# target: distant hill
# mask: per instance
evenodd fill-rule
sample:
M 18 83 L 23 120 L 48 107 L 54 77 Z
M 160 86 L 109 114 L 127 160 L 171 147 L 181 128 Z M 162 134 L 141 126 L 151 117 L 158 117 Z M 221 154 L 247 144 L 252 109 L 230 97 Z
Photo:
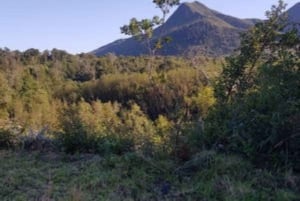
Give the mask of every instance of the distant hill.
M 172 42 L 164 46 L 158 53 L 161 55 L 182 55 L 199 53 L 210 56 L 218 56 L 230 54 L 239 46 L 240 38 L 239 40 L 240 33 L 246 30 L 261 20 L 257 19 L 241 19 L 215 11 L 196 1 L 191 3 L 185 3 L 181 4 L 171 17 L 167 20 L 165 24 L 156 29 L 154 32 L 153 42 L 159 37 L 168 36 L 172 37 Z M 148 53 L 145 44 L 132 38 L 118 40 L 93 51 L 92 53 L 99 56 L 109 53 L 113 53 L 117 55 L 122 55 L 126 56 L 130 55 L 134 56 Z M 300 22 L 300 2 L 287 11 L 290 21 Z
M 293 23 L 298 23 L 299 25 L 300 21 L 300 2 L 296 4 L 287 11 L 289 21 Z

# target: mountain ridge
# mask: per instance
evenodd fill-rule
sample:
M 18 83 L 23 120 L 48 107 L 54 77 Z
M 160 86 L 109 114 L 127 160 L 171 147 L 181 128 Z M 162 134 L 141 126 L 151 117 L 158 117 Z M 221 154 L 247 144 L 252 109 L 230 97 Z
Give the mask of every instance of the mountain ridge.
M 251 27 L 256 23 L 263 20 L 253 18 L 249 19 L 242 19 L 222 13 L 218 11 L 209 8 L 205 5 L 197 1 L 191 2 L 182 3 L 163 25 L 154 30 L 153 41 L 161 37 L 168 36 L 172 38 L 172 42 L 166 45 L 156 53 L 160 55 L 182 55 L 199 54 L 199 53 L 210 56 L 222 56 L 230 54 L 239 46 L 240 40 L 240 33 L 245 31 Z M 132 56 L 136 56 L 148 53 L 146 46 L 142 41 L 136 41 L 133 37 L 126 39 L 120 39 L 99 48 L 91 52 L 92 53 L 98 56 L 104 55 L 108 53 L 113 53 L 117 55 Z M 298 3 L 287 11 L 290 21 L 300 22 L 300 3 Z

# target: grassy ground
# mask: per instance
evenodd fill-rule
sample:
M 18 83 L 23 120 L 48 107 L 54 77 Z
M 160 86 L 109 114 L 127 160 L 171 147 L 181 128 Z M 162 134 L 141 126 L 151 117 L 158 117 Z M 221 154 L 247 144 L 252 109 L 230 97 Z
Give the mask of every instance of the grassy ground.
M 15 201 L 38 200 L 44 201 L 57 200 L 83 201 L 94 200 L 204 200 L 252 201 L 266 200 L 299 201 L 299 177 L 290 172 L 283 174 L 279 173 L 275 174 L 265 170 L 255 169 L 252 165 L 238 157 L 222 155 L 209 151 L 202 152 L 186 163 L 177 163 L 168 159 L 148 159 L 135 154 L 129 154 L 121 156 L 110 156 L 102 157 L 95 155 L 71 155 L 48 153 L 30 153 L 6 151 L 0 151 L 0 201 L 6 201 L 11 200 Z

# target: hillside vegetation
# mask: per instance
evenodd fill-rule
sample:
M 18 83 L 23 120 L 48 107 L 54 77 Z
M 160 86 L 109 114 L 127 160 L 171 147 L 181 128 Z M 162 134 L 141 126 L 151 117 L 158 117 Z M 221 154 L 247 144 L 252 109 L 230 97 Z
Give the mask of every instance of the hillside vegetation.
M 22 52 L 5 49 L 0 50 L 0 177 L 0 200 L 229 200 L 275 200 L 298 201 L 300 196 L 300 87 L 299 50 L 300 40 L 296 25 L 292 26 L 284 20 L 284 5 L 281 0 L 278 6 L 274 6 L 267 14 L 268 20 L 258 23 L 250 30 L 242 35 L 240 48 L 231 56 L 224 59 L 202 57 L 181 58 L 152 56 L 130 57 L 118 57 L 112 54 L 99 58 L 89 54 L 72 55 L 60 50 L 55 50 L 42 52 L 32 49 Z

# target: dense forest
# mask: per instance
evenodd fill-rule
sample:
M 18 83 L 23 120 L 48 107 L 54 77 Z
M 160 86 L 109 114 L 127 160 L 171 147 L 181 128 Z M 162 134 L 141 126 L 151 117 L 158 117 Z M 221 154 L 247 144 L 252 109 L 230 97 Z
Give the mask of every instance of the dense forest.
M 68 151 L 83 151 L 94 152 L 111 148 L 97 144 L 101 142 L 110 146 L 108 141 L 116 141 L 110 143 L 129 143 L 127 149 L 132 149 L 148 143 L 148 145 L 160 144 L 170 136 L 171 129 L 176 124 L 196 122 L 199 117 L 207 115 L 208 109 L 215 101 L 212 88 L 208 85 L 209 81 L 208 76 L 198 66 L 208 66 L 218 61 L 212 59 L 199 57 L 193 64 L 185 59 L 168 57 L 157 57 L 152 62 L 149 57 L 118 57 L 111 55 L 99 58 L 89 54 L 71 55 L 63 51 L 55 50 L 41 53 L 37 50 L 31 49 L 24 52 L 6 50 L 1 50 L 1 126 L 5 136 L 5 130 L 12 132 L 17 139 L 24 135 L 35 135 L 43 133 L 52 138 L 62 138 Z M 0 142 L 2 146 L 14 146 L 15 142 L 5 139 Z M 156 68 L 148 70 L 149 64 Z M 122 149 L 122 145 L 113 145 Z
M 98 155 L 105 158 L 104 162 L 96 167 L 91 167 L 91 171 L 105 171 L 116 168 L 128 171 L 121 181 L 126 182 L 122 188 L 118 188 L 116 197 L 110 197 L 105 194 L 101 197 L 79 198 L 83 200 L 176 200 L 266 200 L 299 200 L 300 170 L 300 40 L 297 28 L 286 23 L 283 16 L 284 4 L 280 1 L 279 5 L 273 7 L 267 14 L 268 20 L 260 22 L 248 31 L 241 35 L 241 45 L 234 54 L 225 58 L 212 58 L 194 55 L 190 58 L 158 56 L 123 57 L 112 54 L 100 57 L 89 54 L 71 55 L 64 51 L 55 49 L 42 52 L 36 49 L 29 49 L 23 52 L 0 48 L 0 149 L 11 150 L 5 152 L 10 158 L 15 152 L 64 153 L 69 157 L 83 154 Z M 6 200 L 14 200 L 13 192 L 4 183 L 0 195 Z M 147 184 L 128 185 L 137 182 L 128 175 L 140 171 Z M 53 189 L 49 196 L 55 200 L 62 195 Z M 153 186 L 158 186 L 153 196 L 146 194 Z M 101 187 L 115 188 L 109 181 Z M 91 191 L 89 186 L 83 187 L 80 191 Z M 0 178 L 7 178 L 4 173 L 0 173 Z M 76 200 L 77 189 L 71 200 Z M 93 190 L 91 194 L 96 196 L 97 191 Z M 10 185 L 14 181 L 4 180 Z M 120 173 L 109 172 L 114 176 Z M 3 163 L 0 168 L 7 168 Z

